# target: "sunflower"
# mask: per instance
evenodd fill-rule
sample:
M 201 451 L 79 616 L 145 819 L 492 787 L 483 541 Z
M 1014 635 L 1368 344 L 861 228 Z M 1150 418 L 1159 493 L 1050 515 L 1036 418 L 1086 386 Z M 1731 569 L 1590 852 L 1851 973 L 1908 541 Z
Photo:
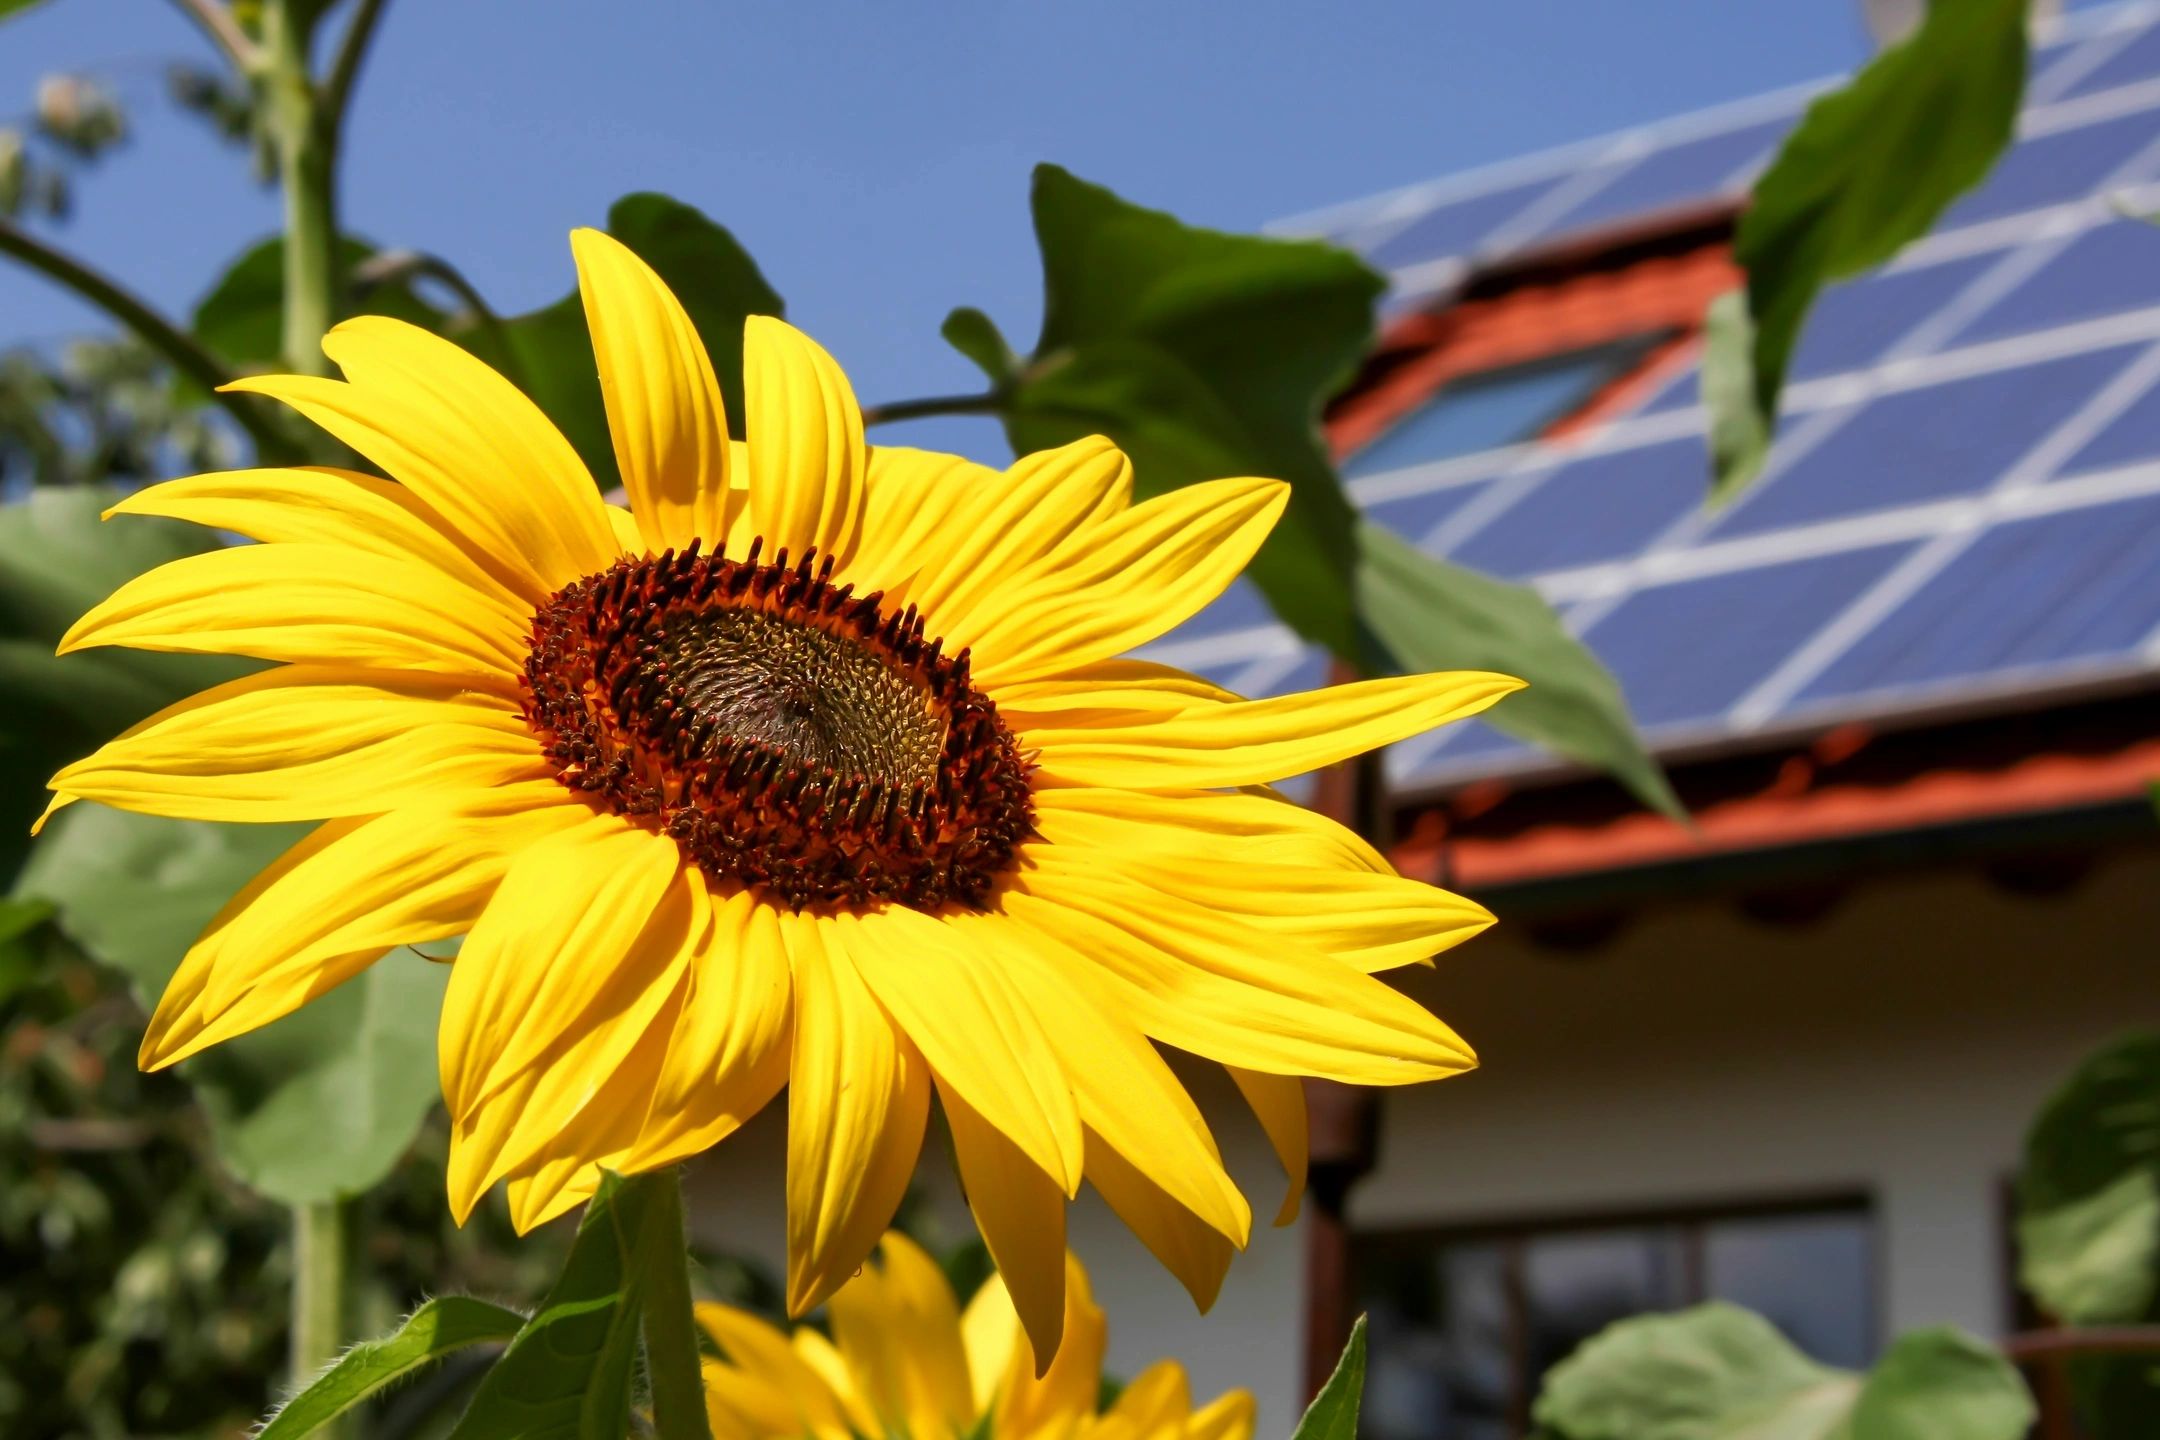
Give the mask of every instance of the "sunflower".
M 1006 1286 L 993 1274 L 962 1311 L 945 1276 L 929 1256 L 899 1232 L 889 1232 L 881 1243 L 882 1264 L 867 1267 L 837 1291 L 830 1302 L 830 1335 L 805 1326 L 787 1334 L 751 1313 L 715 1303 L 697 1306 L 698 1320 L 723 1357 L 703 1362 L 708 1412 L 714 1440 L 998 1440 L 1251 1440 L 1256 1414 L 1252 1395 L 1240 1389 L 1194 1409 L 1189 1379 L 1177 1361 L 1161 1360 L 1130 1381 L 1106 1410 L 1099 1407 L 1107 1328 L 1077 1257 L 1065 1256 L 1064 1341 L 1052 1363 L 1038 1369 Z
M 382 316 L 345 321 L 322 342 L 345 379 L 265 375 L 232 386 L 286 403 L 393 477 L 316 468 L 238 470 L 173 481 L 132 494 L 114 512 L 180 518 L 261 541 L 176 560 L 129 582 L 75 624 L 61 644 L 246 655 L 274 665 L 171 706 L 53 778 L 53 809 L 79 799 L 213 822 L 322 822 L 223 908 L 177 969 L 148 1027 L 141 1063 L 157 1069 L 291 1012 L 401 946 L 462 935 L 438 1028 L 440 1080 L 453 1128 L 449 1202 L 460 1219 L 500 1180 L 518 1226 L 533 1227 L 590 1196 L 602 1168 L 638 1173 L 707 1149 L 787 1088 L 788 1304 L 798 1314 L 828 1297 L 865 1259 L 908 1185 L 937 1094 L 976 1219 L 1041 1353 L 1052 1354 L 1064 1311 L 1064 1204 L 1088 1181 L 1206 1306 L 1251 1216 L 1156 1042 L 1228 1065 L 1296 1178 L 1306 1158 L 1300 1075 L 1373 1085 L 1426 1081 L 1475 1063 L 1451 1029 L 1369 972 L 1425 959 L 1491 923 L 1475 903 L 1400 877 L 1354 834 L 1260 787 L 1482 710 L 1520 682 L 1474 672 L 1388 678 L 1254 701 L 1124 653 L 1190 617 L 1236 577 L 1282 511 L 1289 489 L 1272 479 L 1221 479 L 1134 503 L 1127 459 L 1099 437 L 1024 458 L 1002 473 L 950 456 L 867 445 L 849 383 L 825 351 L 780 320 L 754 316 L 743 332 L 746 442 L 731 440 L 714 370 L 684 310 L 644 262 L 602 233 L 572 240 L 627 509 L 607 504 L 574 450 L 519 389 L 452 342 Z

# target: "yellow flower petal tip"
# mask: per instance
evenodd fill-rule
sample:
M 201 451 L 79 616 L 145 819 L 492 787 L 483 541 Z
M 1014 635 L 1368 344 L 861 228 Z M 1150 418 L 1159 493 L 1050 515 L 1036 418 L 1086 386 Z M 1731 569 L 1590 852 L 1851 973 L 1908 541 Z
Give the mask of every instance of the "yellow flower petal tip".
M 872 1259 L 830 1298 L 828 1329 L 781 1330 L 749 1312 L 714 1303 L 698 1304 L 695 1317 L 719 1355 L 704 1364 L 708 1417 L 715 1440 L 797 1440 L 803 1436 L 856 1436 L 863 1440 L 952 1440 L 983 1433 L 1009 1440 L 1252 1440 L 1256 1412 L 1250 1392 L 1235 1391 L 1195 1408 L 1184 1368 L 1168 1360 L 1148 1368 L 1107 1408 L 1100 1403 L 1108 1327 L 1076 1257 L 1055 1256 L 1063 1283 L 1062 1342 L 1053 1359 L 1038 1367 L 1005 1276 L 993 1275 L 963 1304 L 934 1260 L 902 1234 L 887 1233 Z
M 1290 499 L 1281 481 L 1237 476 L 1136 500 L 1130 460 L 1102 435 L 1023 457 L 1002 473 L 955 457 L 869 445 L 848 376 L 814 340 L 774 316 L 745 321 L 741 432 L 734 440 L 710 356 L 661 276 L 619 240 L 585 227 L 569 237 L 627 509 L 606 504 L 579 454 L 518 388 L 451 341 L 387 317 L 353 317 L 323 341 L 343 378 L 261 374 L 222 388 L 274 398 L 382 471 L 260 467 L 151 486 L 112 507 L 246 536 L 135 578 L 68 628 L 59 653 L 100 646 L 253 657 L 271 667 L 168 707 L 60 775 L 48 815 L 77 797 L 167 817 L 318 826 L 233 898 L 182 962 L 144 1044 L 143 1064 L 164 1065 L 287 1014 L 400 946 L 463 936 L 439 1024 L 440 1077 L 460 1135 L 452 1208 L 461 1219 L 499 1182 L 522 1228 L 581 1203 L 599 1173 L 667 1165 L 715 1144 L 785 1091 L 789 1302 L 798 1313 L 835 1297 L 867 1259 L 903 1197 L 938 1105 L 1018 1328 L 1033 1333 L 1049 1385 L 1089 1333 L 1062 1250 L 1066 1204 L 1086 1180 L 1205 1308 L 1253 1221 L 1161 1045 L 1245 1072 L 1296 1196 L 1306 1160 L 1298 1076 L 1386 1086 L 1430 1080 L 1475 1063 L 1454 1031 L 1375 975 L 1443 952 L 1491 922 L 1474 904 L 1399 876 L 1363 839 L 1263 788 L 1478 713 L 1522 683 L 1483 673 L 1404 676 L 1248 701 L 1188 673 L 1127 658 L 1214 602 L 1251 561 Z

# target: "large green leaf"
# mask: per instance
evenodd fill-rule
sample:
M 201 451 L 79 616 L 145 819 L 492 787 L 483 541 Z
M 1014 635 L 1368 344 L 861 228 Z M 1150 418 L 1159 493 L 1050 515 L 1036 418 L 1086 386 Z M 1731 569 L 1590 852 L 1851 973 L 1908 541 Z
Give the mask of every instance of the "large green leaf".
M 227 270 L 197 307 L 192 319 L 195 336 L 236 371 L 258 370 L 281 363 L 283 300 L 283 237 L 279 234 L 248 248 Z M 445 313 L 416 294 L 408 280 L 397 280 L 371 287 L 347 299 L 347 313 L 385 314 L 440 331 Z M 361 238 L 341 237 L 338 254 L 341 273 L 349 277 L 377 252 L 376 247 Z
M 1533 1413 L 1538 1424 L 1571 1440 L 1817 1440 L 1832 1434 L 1860 1393 L 1859 1377 L 1808 1360 L 1761 1317 L 1732 1305 L 1712 1303 L 1674 1314 L 1638 1317 L 1609 1326 L 1549 1372 Z
M 743 412 L 741 341 L 744 321 L 751 314 L 783 315 L 783 303 L 732 234 L 693 207 L 656 193 L 635 193 L 618 200 L 610 209 L 606 230 L 652 266 L 682 303 L 710 354 L 723 394 L 731 426 L 740 434 Z M 559 301 L 503 323 L 510 355 L 496 355 L 485 331 L 459 337 L 463 343 L 516 379 L 567 435 L 603 488 L 619 483 L 592 346 L 579 297 L 574 291 Z
M 1360 533 L 1365 562 L 1359 574 L 1359 598 L 1377 636 L 1411 670 L 1484 669 L 1520 675 L 1531 683 L 1486 714 L 1490 724 L 1521 739 L 1614 775 L 1645 803 L 1677 819 L 1685 815 L 1662 770 L 1641 746 L 1617 681 L 1590 650 L 1567 630 L 1537 591 L 1427 557 L 1380 526 L 1363 521 Z
M 1786 367 L 1808 311 L 1823 285 L 1879 265 L 1930 227 L 1955 198 L 1984 178 L 2013 135 L 2027 64 L 2027 0 L 1962 0 L 1928 6 L 1925 22 L 1904 42 L 1884 50 L 1846 86 L 1815 101 L 1756 186 L 1735 238 L 1735 257 L 1747 276 L 1745 316 L 1727 308 L 1709 329 L 1703 393 L 1712 413 L 1713 499 L 1729 498 L 1758 475 L 1772 436 Z
M 1248 571 L 1278 615 L 1302 635 L 1367 670 L 1489 668 L 1521 675 L 1531 686 L 1492 711 L 1493 724 L 1582 763 L 1615 774 L 1647 803 L 1677 814 L 1671 791 L 1636 736 L 1616 684 L 1534 594 L 1431 559 L 1358 517 L 1335 471 L 1321 432 L 1321 407 L 1354 372 L 1372 341 L 1372 307 L 1385 282 L 1354 256 L 1322 244 L 1230 235 L 1187 225 L 1046 165 L 1037 169 L 1032 205 L 1045 276 L 1045 319 L 1034 354 L 1017 363 L 991 323 L 976 311 L 954 311 L 945 336 L 990 375 L 1014 450 L 1023 454 L 1101 432 L 1133 458 L 1137 488 L 1147 495 L 1223 476 L 1254 474 L 1286 479 L 1293 491 L 1285 517 Z
M 1308 1407 L 1292 1436 L 1292 1440 L 1355 1440 L 1367 1361 L 1367 1319 L 1361 1314 L 1356 1320 L 1335 1370 Z
M 255 1434 L 255 1440 L 299 1440 L 386 1389 L 451 1353 L 476 1344 L 508 1341 L 524 1323 L 525 1317 L 515 1311 L 469 1296 L 445 1296 L 428 1301 L 389 1335 L 353 1346 L 323 1375 L 279 1409 Z
M 609 1174 L 587 1207 L 565 1266 L 546 1298 L 484 1380 L 449 1440 L 543 1440 L 547 1437 L 573 1437 L 577 1440 L 619 1440 L 626 1432 L 640 1320 L 639 1289 L 647 1251 L 665 1230 L 654 1187 L 679 1183 L 667 1173 L 626 1182 Z M 669 1259 L 681 1264 L 680 1250 Z
M 2023 1284 L 2048 1311 L 2072 1325 L 2160 1323 L 2160 1033 L 2145 1030 L 2116 1040 L 2085 1061 L 2047 1103 L 2030 1129 L 2018 1189 L 2018 1233 Z M 2139 1440 L 2160 1432 L 2160 1369 L 2149 1356 L 2078 1356 L 2068 1366 L 2077 1403 L 2094 1440 Z
M 1534 1412 L 1538 1425 L 1564 1440 L 2020 1440 L 2035 1416 L 2032 1401 L 2016 1371 L 1999 1353 L 1967 1335 L 1947 1328 L 1908 1333 L 1893 1344 L 1872 1372 L 1864 1376 L 1818 1364 L 1798 1351 L 1760 1315 L 1716 1302 L 1673 1314 L 1637 1317 L 1610 1326 L 1549 1372 Z
M 209 1116 L 219 1152 L 241 1181 L 287 1204 L 311 1203 L 360 1193 L 378 1181 L 403 1154 L 439 1094 L 433 1037 L 448 970 L 401 949 L 285 1018 L 204 1052 L 181 1066 Z M 304 831 L 292 826 L 221 825 L 155 818 L 79 803 L 56 816 L 17 881 L 16 895 L 50 901 L 63 934 L 91 955 L 127 973 L 144 1008 L 152 1007 L 191 942 L 229 897 Z

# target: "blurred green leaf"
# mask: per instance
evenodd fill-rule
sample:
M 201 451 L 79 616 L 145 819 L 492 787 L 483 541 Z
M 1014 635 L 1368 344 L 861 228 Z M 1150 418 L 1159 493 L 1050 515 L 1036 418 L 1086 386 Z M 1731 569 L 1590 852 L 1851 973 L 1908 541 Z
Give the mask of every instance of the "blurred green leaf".
M 2012 1364 L 1993 1348 L 1952 1327 L 1937 1327 L 1901 1335 L 1870 1372 L 1851 1414 L 1850 1433 L 1854 1440 L 2022 1440 L 2038 1417 L 2029 1389 Z
M 950 312 L 940 328 L 941 336 L 954 348 L 984 371 L 996 389 L 1005 390 L 1017 380 L 1018 358 L 994 322 L 982 311 L 973 307 L 958 307 Z
M 502 1358 L 487 1374 L 449 1440 L 525 1440 L 540 1435 L 617 1440 L 626 1433 L 640 1318 L 637 1289 L 644 1249 L 655 1241 L 653 1186 L 679 1184 L 671 1173 L 626 1180 L 608 1174 L 586 1209 L 565 1266 L 541 1306 L 519 1331 Z
M 1484 669 L 1519 675 L 1530 685 L 1487 712 L 1487 722 L 1515 737 L 1613 775 L 1646 804 L 1677 820 L 1686 815 L 1664 774 L 1637 737 L 1617 681 L 1590 650 L 1569 632 L 1537 591 L 1425 556 L 1378 524 L 1361 521 L 1360 542 L 1366 560 L 1359 574 L 1359 599 L 1376 635 L 1411 670 Z
M 751 314 L 783 315 L 783 302 L 733 235 L 695 208 L 657 193 L 634 193 L 611 206 L 606 230 L 652 266 L 681 302 L 711 356 L 732 428 L 740 437 L 743 413 L 741 341 L 744 320 Z M 579 295 L 574 291 L 556 303 L 503 322 L 510 356 L 492 355 L 486 331 L 458 337 L 475 353 L 513 375 L 572 442 L 603 489 L 620 483 L 597 377 L 597 366 Z
M 45 2 L 43 0 L 0 0 L 0 20 L 11 18 Z
M 1356 1440 L 1358 1418 L 1365 1376 L 1367 1351 L 1367 1318 L 1361 1314 L 1356 1320 L 1336 1368 L 1307 1409 L 1293 1434 L 1292 1440 Z
M 449 1353 L 475 1344 L 510 1340 L 526 1319 L 516 1311 L 471 1297 L 447 1296 L 430 1300 L 388 1336 L 354 1345 L 323 1375 L 278 1410 L 255 1434 L 255 1440 L 297 1440 Z
M 2129 1169 L 2111 1183 L 2087 1197 L 2021 1217 L 2017 1225 L 2022 1284 L 2050 1314 L 2075 1325 L 2135 1320 L 2151 1309 L 2160 1272 L 2160 1179 L 2152 1168 Z
M 2020 1440 L 2035 1415 L 2032 1402 L 2013 1366 L 1985 1344 L 1947 1327 L 1901 1336 L 1866 1377 L 1819 1364 L 1801 1353 L 1760 1315 L 1715 1301 L 1676 1313 L 1640 1316 L 1611 1325 L 1550 1371 L 1533 1413 L 1538 1425 L 1562 1440 Z
M 1871 269 L 1926 232 L 1952 201 L 1984 177 L 2012 138 L 2026 74 L 2028 0 L 1964 0 L 1927 6 L 1925 21 L 1907 40 L 1884 50 L 1847 85 L 1816 100 L 1759 181 L 1737 229 L 1733 254 L 1747 276 L 1745 327 L 1728 311 L 1710 331 L 1704 366 L 1704 399 L 1712 411 L 1713 500 L 1729 499 L 1758 475 L 1774 428 L 1784 373 L 1808 311 L 1824 284 Z
M 1348 657 L 1361 653 L 1350 583 L 1356 560 L 1354 514 L 1331 465 L 1320 429 L 1320 406 L 1354 374 L 1371 340 L 1372 308 L 1385 282 L 1353 255 L 1323 244 L 1232 235 L 1185 225 L 1168 213 L 1142 208 L 1051 164 L 1036 169 L 1031 207 L 1044 270 L 1045 308 L 1041 335 L 1004 418 L 1015 451 L 1024 454 L 1097 433 L 1109 435 L 1132 457 L 1139 492 L 1153 495 L 1200 480 L 1251 474 L 1283 479 L 1293 487 L 1290 508 L 1248 571 L 1279 615 L 1303 636 Z M 983 336 L 963 328 L 964 351 L 974 357 Z
M 279 1021 L 210 1049 L 179 1067 L 204 1104 L 221 1156 L 244 1183 L 289 1205 L 360 1194 L 380 1179 L 405 1151 L 438 1095 L 434 1032 L 448 970 L 400 949 Z M 220 825 L 129 814 L 85 802 L 55 816 L 17 881 L 16 895 L 52 901 L 62 932 L 91 955 L 128 973 L 145 1010 L 152 1008 L 188 947 L 227 899 L 305 831 L 298 826 Z

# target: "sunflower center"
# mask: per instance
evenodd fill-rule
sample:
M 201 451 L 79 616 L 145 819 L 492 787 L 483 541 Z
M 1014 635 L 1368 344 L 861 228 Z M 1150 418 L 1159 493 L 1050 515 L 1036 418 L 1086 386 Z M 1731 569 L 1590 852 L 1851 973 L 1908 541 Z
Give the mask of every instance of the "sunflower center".
M 966 651 L 947 657 L 911 606 L 895 614 L 831 581 L 832 561 L 759 564 L 757 541 L 743 560 L 700 555 L 695 542 L 685 552 L 625 560 L 563 588 L 536 612 L 524 679 L 526 716 L 566 786 L 669 835 L 712 877 L 752 885 L 794 908 L 896 901 L 927 909 L 949 902 L 981 906 L 1032 826 L 1028 766 L 989 699 L 970 684 Z

